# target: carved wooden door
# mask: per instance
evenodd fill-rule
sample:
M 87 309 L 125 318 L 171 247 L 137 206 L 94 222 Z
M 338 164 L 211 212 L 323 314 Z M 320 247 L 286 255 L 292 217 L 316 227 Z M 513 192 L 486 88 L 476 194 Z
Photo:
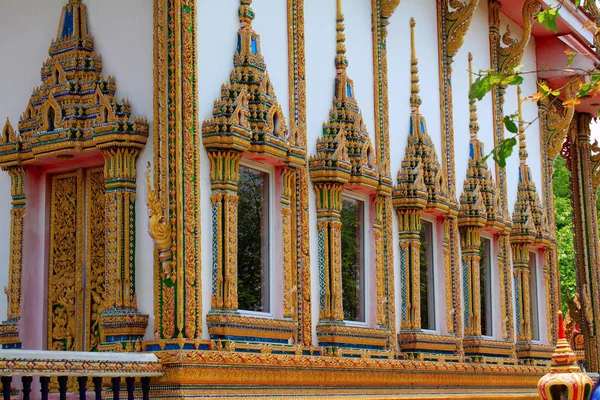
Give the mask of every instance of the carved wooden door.
M 50 182 L 50 217 L 49 240 L 48 291 L 48 350 L 84 351 L 95 351 L 99 343 L 99 322 L 104 294 L 105 258 L 105 182 L 102 168 L 86 169 L 80 169 L 76 171 L 52 176 Z

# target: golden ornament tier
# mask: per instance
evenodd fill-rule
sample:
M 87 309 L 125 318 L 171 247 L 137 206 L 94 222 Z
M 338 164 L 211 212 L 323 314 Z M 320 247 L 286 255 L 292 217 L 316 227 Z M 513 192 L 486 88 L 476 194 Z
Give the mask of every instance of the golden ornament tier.
M 369 351 L 363 352 L 362 357 L 338 357 L 300 354 L 274 354 L 279 350 L 277 346 L 263 345 L 262 350 L 253 352 L 200 350 L 156 351 L 157 355 L 165 369 L 165 375 L 152 380 L 154 398 L 176 394 L 206 394 L 235 398 L 241 389 L 248 398 L 274 398 L 278 395 L 301 395 L 311 399 L 344 394 L 344 398 L 411 399 L 415 398 L 498 399 L 502 398 L 535 399 L 536 383 L 548 369 L 534 366 L 492 365 L 472 363 L 447 363 L 372 357 Z M 297 347 L 297 353 L 310 353 L 310 349 Z

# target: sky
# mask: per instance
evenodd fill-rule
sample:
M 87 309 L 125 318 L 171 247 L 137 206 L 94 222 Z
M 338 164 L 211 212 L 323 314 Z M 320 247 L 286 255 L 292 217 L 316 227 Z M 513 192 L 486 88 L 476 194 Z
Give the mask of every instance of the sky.
M 600 144 L 600 121 L 592 121 L 591 126 L 591 140 L 592 144 L 596 139 Z

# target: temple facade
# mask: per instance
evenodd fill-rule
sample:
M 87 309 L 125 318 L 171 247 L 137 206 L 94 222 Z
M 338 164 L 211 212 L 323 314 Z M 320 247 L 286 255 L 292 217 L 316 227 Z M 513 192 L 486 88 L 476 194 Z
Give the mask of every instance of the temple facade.
M 590 122 L 600 106 L 597 92 L 574 102 L 573 95 L 585 81 L 584 73 L 600 62 L 598 27 L 600 12 L 593 3 L 579 7 L 568 0 L 561 4 L 556 31 L 547 30 L 536 18 L 551 2 L 543 0 L 218 0 L 3 0 L 0 4 L 0 118 L 0 203 L 0 282 L 7 296 L 0 299 L 0 343 L 5 350 L 80 352 L 78 358 L 105 352 L 155 354 L 152 379 L 140 381 L 151 398 L 373 398 L 538 399 L 537 382 L 548 370 L 557 339 L 557 311 L 561 308 L 552 180 L 554 160 L 562 152 L 571 171 L 581 332 L 587 372 L 599 372 L 600 263 L 596 190 L 600 183 L 600 146 L 590 141 Z M 470 86 L 489 70 L 509 75 L 520 65 L 523 83 L 496 87 L 479 101 L 469 101 Z M 504 168 L 487 155 L 509 136 L 517 143 Z M 535 101 L 539 83 L 563 93 Z M 514 118 L 517 133 L 505 129 L 505 117 Z

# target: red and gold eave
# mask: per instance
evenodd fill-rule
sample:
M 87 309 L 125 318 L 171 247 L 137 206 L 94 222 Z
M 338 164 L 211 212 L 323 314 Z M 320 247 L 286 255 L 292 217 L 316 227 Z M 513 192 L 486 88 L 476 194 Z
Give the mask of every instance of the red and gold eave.
M 566 0 L 563 4 L 556 21 L 557 25 L 557 32 L 551 31 L 535 20 L 532 30 L 532 35 L 535 39 L 537 79 L 547 81 L 550 88 L 557 89 L 562 88 L 584 71 L 589 71 L 600 63 L 600 35 L 596 34 L 593 22 L 600 20 L 600 11 L 592 1 L 589 5 L 578 7 L 570 0 Z M 506 0 L 501 2 L 501 12 L 510 19 L 521 27 L 523 26 L 523 17 L 521 13 L 525 0 Z M 590 95 L 579 99 L 581 102 L 575 106 L 575 111 L 597 116 L 600 109 L 600 95 L 594 96 Z M 549 0 L 541 0 L 543 10 L 556 3 Z M 562 101 L 568 100 L 568 94 L 564 90 L 560 97 Z M 577 53 L 570 66 L 568 62 L 570 53 Z

